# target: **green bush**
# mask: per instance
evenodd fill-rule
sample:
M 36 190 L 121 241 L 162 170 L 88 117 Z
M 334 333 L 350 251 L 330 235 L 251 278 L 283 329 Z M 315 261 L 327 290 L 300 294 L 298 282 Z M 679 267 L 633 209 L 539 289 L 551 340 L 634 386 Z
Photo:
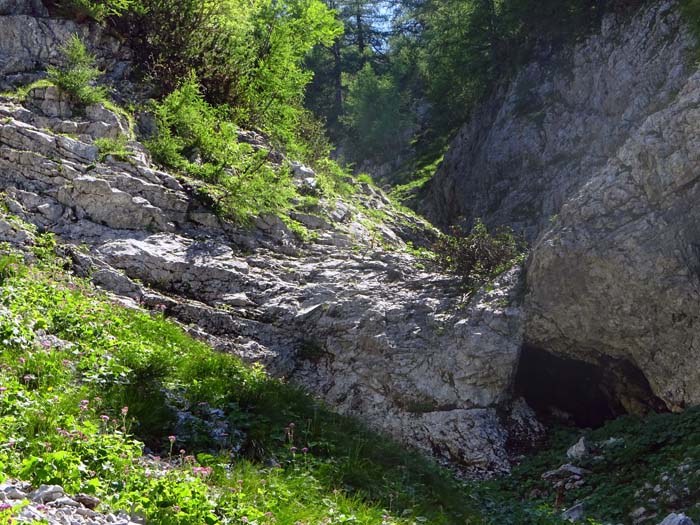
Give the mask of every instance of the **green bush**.
M 7 279 L 23 272 L 24 271 L 24 267 L 22 263 L 22 258 L 17 255 L 10 254 L 6 255 L 0 255 L 0 285 Z
M 99 157 L 100 161 L 104 161 L 107 156 L 111 156 L 117 160 L 126 161 L 131 154 L 127 146 L 127 137 L 121 134 L 117 139 L 109 138 L 99 138 L 94 141 L 95 146 L 97 146 L 99 151 Z
M 106 92 L 104 88 L 94 86 L 94 81 L 103 74 L 95 65 L 95 57 L 87 51 L 86 47 L 77 34 L 72 34 L 70 38 L 60 49 L 62 55 L 63 63 L 59 68 L 53 67 L 48 68 L 48 79 L 60 89 L 66 93 L 78 104 L 87 105 L 105 100 Z
M 211 184 L 211 195 L 222 213 L 240 223 L 245 223 L 254 215 L 265 213 L 278 213 L 290 207 L 290 199 L 296 195 L 287 170 L 280 167 L 273 167 L 268 161 L 268 152 L 264 150 L 256 151 L 249 145 L 238 141 L 237 126 L 230 120 L 230 109 L 226 106 L 214 107 L 205 100 L 196 78 L 191 73 L 184 82 L 161 102 L 153 104 L 159 127 L 159 134 L 147 144 L 156 161 Z
M 78 19 L 87 18 L 91 18 L 97 21 L 101 22 L 107 19 L 108 17 L 119 16 L 131 10 L 140 10 L 140 0 L 65 0 L 58 3 L 58 8 L 66 14 Z M 51 4 L 56 2 L 46 2 Z
M 207 101 L 216 105 L 227 104 L 232 111 L 232 118 L 241 126 L 260 129 L 268 133 L 281 144 L 287 145 L 297 140 L 297 126 L 303 118 L 302 97 L 311 74 L 302 67 L 303 58 L 314 45 L 330 43 L 342 29 L 329 9 L 319 0 L 255 0 L 251 1 L 237 0 L 214 1 L 210 0 L 140 0 L 145 13 L 131 13 L 116 24 L 134 43 L 134 48 L 145 73 L 155 79 L 163 95 L 171 92 L 192 69 L 197 74 Z
M 97 19 L 107 17 L 111 26 L 131 42 L 143 75 L 153 81 L 160 104 L 158 111 L 162 125 L 160 136 L 150 144 L 154 156 L 160 162 L 212 183 L 242 184 L 241 180 L 224 176 L 233 168 L 250 180 L 245 185 L 254 187 L 260 181 L 256 174 L 268 168 L 264 160 L 251 154 L 250 148 L 236 143 L 235 132 L 237 126 L 264 131 L 276 148 L 336 178 L 336 168 L 326 165 L 331 146 L 325 136 L 324 125 L 303 108 L 302 98 L 312 74 L 302 66 L 304 57 L 316 44 L 329 44 L 343 29 L 321 0 L 224 0 L 71 0 L 65 7 L 73 6 L 74 15 L 84 12 Z M 73 41 L 70 51 L 79 67 L 66 67 L 51 74 L 68 91 L 90 94 L 90 90 L 77 89 L 93 81 L 98 70 L 83 67 L 90 62 Z M 271 203 L 272 192 L 282 188 L 277 183 L 263 200 L 263 208 L 276 208 L 291 195 L 286 190 Z M 199 82 L 195 94 L 190 88 L 192 72 Z M 284 175 L 277 171 L 266 175 L 268 182 Z M 228 195 L 239 189 L 223 188 L 221 193 Z M 76 72 L 93 74 L 76 78 Z M 192 121 L 187 113 L 196 115 Z
M 681 11 L 686 22 L 694 33 L 696 37 L 700 37 L 700 0 L 683 0 L 680 5 L 681 7 Z
M 453 228 L 452 235 L 442 235 L 432 248 L 436 255 L 436 261 L 443 269 L 453 272 L 462 277 L 466 284 L 471 287 L 475 287 L 491 279 L 511 266 L 520 253 L 518 243 L 512 230 L 504 227 L 499 228 L 492 236 L 481 220 L 477 219 L 472 231 L 465 236 L 459 228 Z

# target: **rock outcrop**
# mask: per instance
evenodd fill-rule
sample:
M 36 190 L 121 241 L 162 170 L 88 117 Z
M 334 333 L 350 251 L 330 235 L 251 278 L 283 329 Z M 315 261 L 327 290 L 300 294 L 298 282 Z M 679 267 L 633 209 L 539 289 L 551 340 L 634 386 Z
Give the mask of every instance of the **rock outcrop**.
M 509 85 L 476 110 L 473 117 L 461 130 L 452 143 L 430 186 L 421 211 L 436 224 L 444 226 L 481 217 L 487 225 L 506 224 L 534 239 L 560 211 L 562 205 L 597 172 L 603 168 L 607 162 L 650 115 L 672 103 L 693 72 L 690 55 L 694 40 L 682 26 L 677 2 L 667 0 L 642 10 L 629 20 L 623 15 L 605 17 L 599 32 L 574 47 L 548 53 L 523 68 Z
M 565 203 L 555 223 L 534 245 L 528 272 L 528 339 L 533 345 L 594 362 L 604 357 L 627 361 L 643 371 L 654 393 L 673 409 L 700 402 L 700 373 L 696 365 L 700 356 L 700 327 L 697 307 L 700 301 L 700 161 L 698 146 L 700 142 L 700 74 L 691 77 L 670 105 L 649 116 L 602 169 Z
M 139 142 L 127 143 L 132 153 L 127 161 L 101 156 L 94 139 L 125 134 L 129 124 L 99 104 L 77 113 L 55 88 L 32 90 L 23 105 L 11 98 L 0 99 L 0 181 L 8 214 L 0 223 L 0 238 L 21 247 L 31 243 L 34 235 L 13 227 L 20 220 L 57 235 L 76 271 L 135 307 L 157 308 L 189 326 L 191 331 L 222 351 L 233 352 L 309 389 L 341 412 L 358 416 L 371 426 L 480 476 L 509 470 L 509 447 L 514 441 L 536 438 L 542 430 L 527 406 L 510 395 L 524 329 L 517 296 L 520 285 L 518 269 L 505 274 L 497 285 L 465 303 L 458 279 L 426 270 L 406 248 L 405 239 L 419 243 L 435 233 L 417 218 L 393 208 L 382 192 L 358 182 L 353 201 L 324 198 L 313 212 L 294 212 L 291 216 L 311 230 L 313 242 L 301 242 L 277 216 L 258 217 L 251 228 L 238 227 L 218 217 L 188 189 L 188 183 L 153 167 Z M 294 164 L 295 183 L 313 188 L 315 174 L 307 168 Z M 28 48 L 41 53 L 42 46 Z
M 526 233 L 533 243 L 527 267 L 526 342 L 535 348 L 605 368 L 608 384 L 603 387 L 628 412 L 640 412 L 647 407 L 677 409 L 700 402 L 699 374 L 700 332 L 697 306 L 700 300 L 700 205 L 699 122 L 700 75 L 692 64 L 693 38 L 683 26 L 677 2 L 656 2 L 628 18 L 605 17 L 600 32 L 574 47 L 530 64 L 461 131 L 432 185 L 429 215 L 442 223 L 482 216 L 488 224 L 508 224 Z
M 0 80 L 0 91 L 11 90 L 19 86 L 28 84 L 45 76 L 45 70 L 48 65 L 58 66 L 60 55 L 60 48 L 73 33 L 79 35 L 98 59 L 100 67 L 111 81 L 124 79 L 129 66 L 129 50 L 97 24 L 79 24 L 73 21 L 48 17 L 48 12 L 40 0 L 0 0 Z

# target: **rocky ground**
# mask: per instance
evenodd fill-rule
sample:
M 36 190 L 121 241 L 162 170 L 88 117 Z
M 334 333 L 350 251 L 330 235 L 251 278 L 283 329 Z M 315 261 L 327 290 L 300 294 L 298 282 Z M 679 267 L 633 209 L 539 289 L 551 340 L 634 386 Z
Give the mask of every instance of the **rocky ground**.
M 413 216 L 395 209 L 381 192 L 361 182 L 353 199 L 323 199 L 313 212 L 296 212 L 291 215 L 311 231 L 312 242 L 303 242 L 276 216 L 259 217 L 252 228 L 242 228 L 219 218 L 187 189 L 187 184 L 151 165 L 147 153 L 138 142 L 128 143 L 133 153 L 126 161 L 102 157 L 93 140 L 128 133 L 128 121 L 101 106 L 90 107 L 79 116 L 53 87 L 33 90 L 22 105 L 8 98 L 0 102 L 0 174 L 8 213 L 67 242 L 76 270 L 129 303 L 164 310 L 222 351 L 233 352 L 311 390 L 342 412 L 359 416 L 371 425 L 478 475 L 507 471 L 509 432 L 521 439 L 535 438 L 542 430 L 523 401 L 514 403 L 510 393 L 522 338 L 522 315 L 516 298 L 520 284 L 518 271 L 507 272 L 495 287 L 464 303 L 465 292 L 456 278 L 425 270 L 423 263 L 408 251 L 404 239 L 417 242 L 431 235 L 430 228 Z M 294 164 L 296 184 L 314 186 L 314 172 Z
M 62 487 L 55 485 L 42 485 L 34 490 L 26 484 L 15 480 L 10 480 L 0 484 L 0 511 L 12 511 L 13 516 L 12 523 L 33 523 L 44 520 L 52 525 L 100 525 L 104 524 L 119 525 L 135 525 L 144 521 L 132 521 L 132 517 L 122 512 L 117 514 L 97 512 L 93 509 L 100 503 L 97 498 L 84 494 L 78 494 L 72 497 L 67 495 Z

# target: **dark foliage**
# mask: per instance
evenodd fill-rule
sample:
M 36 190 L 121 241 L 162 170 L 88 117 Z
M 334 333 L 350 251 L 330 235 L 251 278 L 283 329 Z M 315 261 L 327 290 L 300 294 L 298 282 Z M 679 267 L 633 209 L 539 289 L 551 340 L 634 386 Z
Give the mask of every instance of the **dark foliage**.
M 469 235 L 464 235 L 460 228 L 454 228 L 451 235 L 444 235 L 434 244 L 433 249 L 437 256 L 436 261 L 443 269 L 460 275 L 468 286 L 473 287 L 480 285 L 502 272 L 512 265 L 520 253 L 519 244 L 510 228 L 500 228 L 491 235 L 482 221 L 478 220 Z

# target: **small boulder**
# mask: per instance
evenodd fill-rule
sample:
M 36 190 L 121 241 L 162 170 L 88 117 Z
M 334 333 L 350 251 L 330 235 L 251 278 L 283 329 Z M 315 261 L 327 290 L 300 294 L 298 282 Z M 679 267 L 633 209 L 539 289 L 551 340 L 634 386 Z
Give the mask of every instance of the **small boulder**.
M 27 494 L 13 485 L 9 484 L 0 485 L 0 493 L 5 497 L 1 499 L 20 500 L 27 498 Z
M 224 295 L 221 300 L 222 303 L 230 306 L 237 307 L 244 307 L 255 306 L 254 302 L 250 300 L 245 292 L 238 292 L 240 293 L 235 293 Z
M 305 188 L 315 189 L 317 185 L 316 173 L 310 168 L 298 162 L 291 162 L 290 165 L 292 173 L 292 180 L 295 186 L 299 188 L 307 187 Z
M 93 138 L 106 138 L 117 139 L 122 136 L 128 136 L 129 132 L 129 123 L 126 118 L 108 109 L 99 103 L 86 106 L 85 115 L 91 123 L 85 132 Z
M 44 504 L 55 501 L 65 496 L 65 493 L 62 487 L 57 485 L 41 485 L 39 488 L 29 494 L 28 497 L 32 502 Z
M 585 437 L 581 437 L 579 441 L 568 449 L 566 454 L 568 459 L 575 460 L 579 460 L 588 455 L 590 451 L 587 443 Z
M 590 472 L 588 470 L 575 466 L 571 464 L 564 464 L 558 468 L 558 469 L 546 472 L 542 475 L 542 479 L 559 479 L 574 476 L 582 477 Z
M 100 516 L 100 514 L 99 513 L 87 508 L 77 508 L 75 511 L 76 514 L 86 518 L 92 518 Z
M 58 498 L 52 502 L 52 505 L 59 507 L 80 507 L 80 503 L 69 497 L 64 496 Z
M 678 514 L 674 513 L 671 513 L 661 522 L 657 525 L 695 525 L 692 519 L 682 513 Z
M 340 200 L 337 200 L 333 209 L 328 213 L 331 219 L 336 222 L 344 222 L 348 220 L 352 217 L 352 211 L 349 206 Z
M 82 493 L 76 495 L 74 499 L 88 509 L 92 510 L 96 508 L 100 504 L 100 500 L 94 496 Z
M 565 520 L 572 522 L 577 522 L 583 520 L 584 516 L 584 507 L 583 503 L 579 503 L 563 512 L 561 516 Z

